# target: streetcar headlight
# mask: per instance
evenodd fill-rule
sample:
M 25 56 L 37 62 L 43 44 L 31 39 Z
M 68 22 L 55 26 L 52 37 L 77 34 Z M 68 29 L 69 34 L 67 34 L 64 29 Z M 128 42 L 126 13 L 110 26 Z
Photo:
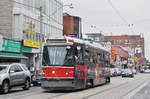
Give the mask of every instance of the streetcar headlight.
M 67 76 L 69 74 L 67 70 L 66 73 Z
M 52 70 L 52 74 L 55 74 L 55 70 Z

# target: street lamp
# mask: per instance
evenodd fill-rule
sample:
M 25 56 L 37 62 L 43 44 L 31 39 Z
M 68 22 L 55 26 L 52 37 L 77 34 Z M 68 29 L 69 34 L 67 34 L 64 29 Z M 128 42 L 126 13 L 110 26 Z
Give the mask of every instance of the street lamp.
M 40 61 L 39 65 L 40 63 L 39 67 L 40 65 L 39 69 L 41 70 L 42 62 L 42 55 L 43 49 L 42 51 L 43 46 L 42 41 L 43 37 L 42 33 L 43 29 L 43 15 L 42 8 L 41 6 L 39 10 L 40 12 Z M 47 14 L 46 17 L 47 15 L 50 19 L 51 17 L 51 16 L 55 15 L 57 12 L 58 11 L 62 8 L 68 6 L 69 6 L 70 9 L 74 8 L 72 4 L 72 3 L 69 5 L 64 5 L 55 10 L 51 15 L 48 16 Z
M 65 6 L 69 6 L 70 9 L 73 9 L 74 8 L 72 3 L 69 5 L 63 5 L 63 8 Z
M 71 9 L 73 9 L 74 8 L 72 3 L 68 5 L 63 5 L 57 9 L 50 15 L 48 16 L 50 17 L 56 14 L 57 12 L 58 11 L 62 8 L 67 6 Z

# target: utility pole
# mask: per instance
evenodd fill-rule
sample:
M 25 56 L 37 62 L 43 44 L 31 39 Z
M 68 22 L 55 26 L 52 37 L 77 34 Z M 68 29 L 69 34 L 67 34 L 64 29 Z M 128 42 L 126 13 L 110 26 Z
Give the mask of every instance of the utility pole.
M 40 57 L 39 70 L 41 70 L 42 64 L 42 51 L 43 45 L 42 44 L 43 34 L 42 36 L 43 32 L 42 34 L 43 30 L 43 22 L 42 24 L 43 21 L 42 8 L 41 6 L 39 10 L 40 10 L 40 56 L 39 54 Z

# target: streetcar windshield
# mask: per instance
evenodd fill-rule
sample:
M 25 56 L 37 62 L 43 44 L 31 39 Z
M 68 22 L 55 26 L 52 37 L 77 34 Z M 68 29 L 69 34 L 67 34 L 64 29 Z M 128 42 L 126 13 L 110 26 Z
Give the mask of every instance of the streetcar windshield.
M 74 50 L 73 52 L 73 47 L 71 46 L 45 46 L 43 52 L 43 64 L 44 66 L 53 65 L 73 65 L 74 61 L 74 57 L 73 57 L 74 55 L 73 54 Z

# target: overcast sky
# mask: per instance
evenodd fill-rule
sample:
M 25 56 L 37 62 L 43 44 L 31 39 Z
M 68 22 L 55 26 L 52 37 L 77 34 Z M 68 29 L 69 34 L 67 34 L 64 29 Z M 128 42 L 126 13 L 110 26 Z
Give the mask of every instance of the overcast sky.
M 74 7 L 72 10 L 66 7 L 64 7 L 64 12 L 66 12 L 72 15 L 76 16 L 80 16 L 82 19 L 83 29 L 83 33 L 92 32 L 101 32 L 105 35 L 116 35 L 129 34 L 127 35 L 136 34 L 141 34 L 145 39 L 145 48 L 146 54 L 145 52 L 146 58 L 150 60 L 150 0 L 62 0 L 64 4 L 64 5 L 72 3 Z M 128 24 L 130 24 L 130 28 L 129 26 Z

